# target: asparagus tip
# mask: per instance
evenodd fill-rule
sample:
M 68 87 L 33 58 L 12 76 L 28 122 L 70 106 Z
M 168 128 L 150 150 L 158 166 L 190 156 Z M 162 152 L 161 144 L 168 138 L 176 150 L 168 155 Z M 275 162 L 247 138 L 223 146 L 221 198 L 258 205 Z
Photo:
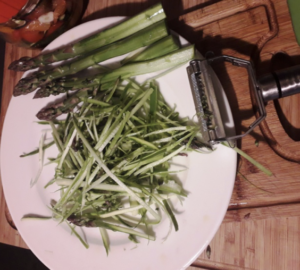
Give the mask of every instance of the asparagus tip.
M 36 79 L 33 77 L 29 76 L 29 77 L 24 78 L 20 80 L 14 88 L 13 95 L 16 96 L 24 95 L 29 93 L 33 91 L 37 88 L 36 83 Z
M 40 88 L 35 94 L 33 98 L 34 99 L 42 98 L 50 96 L 51 93 L 50 92 L 48 88 L 44 87 L 45 88 Z
M 15 97 L 19 96 L 23 94 L 21 90 L 16 88 L 15 88 L 13 92 L 13 96 Z
M 9 66 L 8 68 L 9 70 L 20 71 L 26 71 L 32 69 L 32 68 L 34 65 L 32 58 L 28 57 L 23 57 L 18 60 L 13 61 Z
M 55 119 L 55 118 L 61 114 L 62 113 L 59 113 L 55 108 L 49 107 L 51 108 L 44 108 L 39 111 L 36 115 L 36 117 L 40 120 L 51 121 Z

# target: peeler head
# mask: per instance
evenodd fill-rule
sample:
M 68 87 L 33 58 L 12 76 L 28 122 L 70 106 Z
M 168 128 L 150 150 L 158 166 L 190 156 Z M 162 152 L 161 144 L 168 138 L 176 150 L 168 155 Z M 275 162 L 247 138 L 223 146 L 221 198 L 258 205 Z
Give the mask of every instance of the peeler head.
M 213 58 L 199 60 L 199 59 L 192 60 L 187 68 L 187 71 L 195 105 L 196 111 L 199 121 L 199 126 L 202 136 L 203 142 L 209 145 L 213 145 L 226 140 L 231 146 L 237 138 L 239 139 L 250 133 L 253 129 L 263 121 L 266 116 L 262 91 L 256 80 L 255 72 L 250 61 L 245 60 L 225 55 L 221 55 Z M 250 85 L 250 89 L 253 93 L 255 106 L 255 110 L 257 111 L 258 117 L 248 128 L 248 130 L 243 134 L 232 136 L 227 136 L 221 114 L 217 96 L 216 95 L 217 91 L 214 87 L 213 76 L 213 71 L 211 65 L 214 62 L 229 62 L 236 66 L 246 68 L 248 72 Z
M 221 116 L 211 75 L 212 69 L 206 59 L 202 60 L 192 60 L 187 68 L 187 71 L 195 105 L 197 116 L 199 120 L 199 125 L 202 136 L 204 143 L 212 145 L 222 140 L 226 140 L 223 122 Z

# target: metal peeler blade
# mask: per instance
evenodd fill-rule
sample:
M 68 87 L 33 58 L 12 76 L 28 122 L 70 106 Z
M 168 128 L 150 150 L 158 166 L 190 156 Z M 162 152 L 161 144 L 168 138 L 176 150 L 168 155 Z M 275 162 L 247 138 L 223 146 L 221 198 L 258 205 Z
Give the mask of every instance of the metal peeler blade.
M 223 123 L 221 116 L 214 89 L 211 76 L 211 68 L 209 65 L 207 60 L 193 60 L 187 68 L 187 71 L 194 100 L 196 111 L 200 124 L 200 131 L 202 135 L 203 140 L 207 143 L 214 144 L 216 139 L 225 138 L 225 133 Z
M 197 114 L 199 121 L 199 126 L 204 142 L 210 145 L 214 145 L 223 141 L 231 142 L 241 138 L 251 132 L 266 116 L 262 91 L 260 91 L 260 85 L 257 83 L 253 67 L 250 61 L 245 60 L 225 55 L 220 56 L 207 59 L 196 60 L 192 60 L 187 68 L 187 71 L 193 96 Z M 244 134 L 233 136 L 228 136 L 225 131 L 215 91 L 211 76 L 213 71 L 211 65 L 214 62 L 219 62 L 221 61 L 229 62 L 236 66 L 246 68 L 248 72 L 250 81 L 250 87 L 254 94 L 256 101 L 259 117 L 252 123 Z

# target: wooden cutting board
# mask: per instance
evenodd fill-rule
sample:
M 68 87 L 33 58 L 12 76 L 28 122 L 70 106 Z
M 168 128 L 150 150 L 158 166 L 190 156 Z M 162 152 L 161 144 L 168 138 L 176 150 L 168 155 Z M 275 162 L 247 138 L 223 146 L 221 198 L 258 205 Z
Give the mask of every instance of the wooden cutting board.
M 239 159 L 239 174 L 237 175 L 234 189 L 227 214 L 220 229 L 210 245 L 210 252 L 204 252 L 193 265 L 213 269 L 300 269 L 300 261 L 297 254 L 300 250 L 299 244 L 299 229 L 300 169 L 298 163 L 289 161 L 277 155 L 266 141 L 260 129 L 256 128 L 255 132 L 239 142 L 239 147 L 248 154 L 267 167 L 273 172 L 273 177 L 267 177 L 245 159 Z M 216 55 L 226 54 L 247 59 L 252 55 L 261 36 L 269 30 L 269 21 L 264 7 L 259 7 L 216 21 L 206 25 L 190 29 L 187 25 L 185 33 L 191 32 L 191 37 L 187 39 L 195 43 L 202 53 L 212 50 Z M 263 49 L 260 56 L 261 61 L 255 66 L 258 75 L 263 75 L 279 67 L 300 64 L 300 49 L 296 42 L 293 31 L 286 1 L 278 0 L 273 0 L 279 31 L 275 38 L 269 41 Z M 299 116 L 300 94 L 285 98 L 277 102 L 271 102 L 266 106 L 267 112 L 267 122 L 272 133 L 279 143 L 292 152 L 299 155 L 300 147 L 299 143 L 300 127 Z M 227 94 L 235 120 L 236 129 L 237 133 L 244 132 L 249 125 L 254 120 L 251 100 L 249 94 L 247 72 L 242 69 L 237 69 L 229 64 L 218 68 L 217 72 Z M 194 18 L 187 17 L 186 21 L 193 25 Z M 198 13 L 199 18 L 206 14 L 203 10 Z M 288 54 L 283 57 L 278 57 L 278 52 Z M 215 13 L 223 13 L 223 10 L 217 9 Z M 177 22 L 178 31 L 182 26 Z M 244 1 L 234 1 L 238 4 Z
M 238 142 L 239 147 L 248 154 L 267 167 L 273 172 L 274 176 L 268 177 L 247 161 L 243 159 L 239 159 L 239 174 L 237 175 L 235 187 L 229 208 L 231 212 L 226 216 L 226 221 L 234 220 L 233 213 L 238 214 L 240 209 L 272 206 L 299 202 L 300 198 L 299 190 L 300 186 L 298 179 L 300 175 L 299 164 L 295 162 L 291 162 L 277 155 L 267 143 L 259 128 L 256 128 L 252 134 Z M 261 6 L 205 25 L 197 25 L 197 19 L 203 23 L 203 16 L 207 16 L 206 11 L 208 10 L 217 14 L 226 13 L 222 10 L 215 10 L 211 7 L 219 8 L 224 7 L 220 2 L 189 14 L 180 22 L 176 21 L 172 26 L 178 32 L 183 34 L 188 40 L 197 44 L 197 48 L 205 55 L 206 52 L 213 51 L 215 55 L 225 54 L 251 60 L 251 56 L 256 49 L 257 43 L 262 35 L 269 31 L 269 23 L 265 8 Z M 281 0 L 272 0 L 274 6 L 279 27 L 279 33 L 263 47 L 260 57 L 260 62 L 256 62 L 255 66 L 258 76 L 274 71 L 279 66 L 293 65 L 300 64 L 300 49 L 296 42 L 292 27 L 286 2 Z M 243 133 L 255 118 L 248 83 L 248 76 L 246 70 L 234 67 L 230 64 L 218 66 L 216 71 L 223 85 L 230 103 L 235 122 L 237 133 Z M 266 120 L 274 137 L 283 145 L 294 153 L 300 153 L 300 146 L 299 141 L 300 137 L 300 114 L 298 110 L 300 102 L 300 94 L 282 99 L 278 102 L 269 102 L 266 107 L 267 113 Z M 274 56 L 278 53 L 285 53 L 284 57 L 279 58 L 279 65 Z M 234 5 L 244 1 L 220 1 L 233 4 Z M 190 28 L 187 24 L 198 27 Z M 210 14 L 209 19 L 214 16 Z M 182 30 L 183 26 L 187 29 Z M 190 18 L 191 14 L 194 18 Z
M 266 141 L 258 127 L 254 132 L 239 142 L 239 147 L 273 172 L 273 176 L 268 177 L 244 159 L 239 159 L 239 172 L 237 176 L 233 193 L 225 219 L 219 231 L 210 245 L 211 249 L 210 260 L 208 252 L 204 252 L 193 265 L 199 267 L 214 269 L 300 269 L 300 261 L 297 255 L 300 251 L 299 238 L 300 211 L 298 211 L 300 204 L 300 172 L 298 163 L 288 161 L 276 154 Z M 225 13 L 222 4 L 227 1 L 183 0 L 164 1 L 163 4 L 169 19 L 169 26 L 196 46 L 203 55 L 209 51 L 213 51 L 215 55 L 226 54 L 242 58 L 249 59 L 256 47 L 258 41 L 263 34 L 269 31 L 269 22 L 265 8 L 261 6 L 212 22 L 195 26 L 195 22 L 205 16 Z M 279 31 L 275 38 L 268 42 L 261 52 L 261 62 L 255 66 L 258 74 L 262 75 L 274 69 L 278 64 L 270 59 L 277 53 L 282 51 L 289 56 L 287 60 L 281 61 L 279 65 L 294 64 L 300 64 L 300 49 L 297 44 L 293 32 L 287 5 L 285 0 L 273 0 Z M 244 132 L 250 123 L 255 119 L 248 86 L 248 77 L 246 71 L 226 64 L 219 66 L 216 71 L 224 87 L 234 116 L 237 133 Z M 300 119 L 299 115 L 300 95 L 296 95 L 282 100 L 276 103 L 270 102 L 266 107 L 268 116 L 267 121 L 272 132 L 276 139 L 288 149 L 296 153 L 300 153 L 299 142 L 294 140 L 300 140 Z M 104 1 L 90 0 L 83 21 L 90 20 L 105 16 L 125 15 L 130 16 L 157 2 L 137 0 L 130 3 L 124 0 Z M 0 226 L 6 230 L 0 230 L 0 242 L 26 247 L 17 233 L 10 228 L 3 216 L 5 205 L 2 193 L 0 197 Z M 6 70 L 4 74 L 4 90 L 2 99 L 1 118 L 1 127 L 11 95 L 12 88 L 22 75 Z M 13 60 L 25 55 L 33 55 L 37 53 L 7 45 L 5 68 Z M 239 5 L 243 0 L 230 1 Z M 190 13 L 197 9 L 197 13 Z M 183 13 L 188 15 L 180 17 Z

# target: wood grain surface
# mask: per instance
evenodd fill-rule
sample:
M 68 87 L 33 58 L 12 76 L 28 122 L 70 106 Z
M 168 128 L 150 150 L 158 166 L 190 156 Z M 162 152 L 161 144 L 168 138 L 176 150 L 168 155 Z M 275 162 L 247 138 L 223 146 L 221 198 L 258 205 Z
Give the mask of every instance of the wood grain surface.
M 237 270 L 235 269 L 260 270 L 272 269 L 277 270 L 300 269 L 300 199 L 300 169 L 298 163 L 289 161 L 276 154 L 265 139 L 260 129 L 256 128 L 254 132 L 239 142 L 239 147 L 273 172 L 273 176 L 268 177 L 247 161 L 241 158 L 229 209 L 219 230 L 210 244 L 211 252 L 203 252 L 188 270 L 203 269 Z M 269 30 L 268 16 L 264 7 L 251 8 L 233 15 L 232 7 L 249 1 L 241 0 L 206 1 L 202 0 L 167 0 L 162 2 L 168 17 L 169 26 L 196 46 L 203 55 L 212 50 L 217 55 L 226 54 L 246 59 L 250 59 L 260 37 Z M 266 44 L 261 53 L 260 60 L 255 66 L 257 75 L 260 76 L 279 68 L 292 65 L 300 64 L 300 49 L 295 40 L 286 0 L 270 0 L 274 6 L 279 27 L 278 35 Z M 267 104 L 267 121 L 273 135 L 288 150 L 300 155 L 300 115 L 299 110 L 300 94 Z M 216 67 L 216 71 L 225 89 L 234 117 L 237 133 L 244 132 L 250 123 L 255 119 L 249 91 L 248 76 L 245 70 L 225 64 Z M 140 0 L 116 0 L 104 1 L 90 0 L 83 18 L 83 22 L 102 17 L 122 15 L 131 16 L 157 2 Z M 10 227 L 5 218 L 5 202 L 1 185 L 0 186 L 0 242 L 22 247 L 26 245 L 16 231 Z M 6 110 L 12 94 L 12 89 L 22 74 L 5 69 L 0 120 L 1 131 Z M 12 61 L 26 55 L 33 55 L 39 53 L 6 45 L 5 68 Z M 220 16 L 218 20 L 211 20 L 208 24 L 196 24 L 203 16 L 211 16 Z M 285 57 L 276 58 L 280 51 Z M 224 18 L 227 11 L 231 16 Z

